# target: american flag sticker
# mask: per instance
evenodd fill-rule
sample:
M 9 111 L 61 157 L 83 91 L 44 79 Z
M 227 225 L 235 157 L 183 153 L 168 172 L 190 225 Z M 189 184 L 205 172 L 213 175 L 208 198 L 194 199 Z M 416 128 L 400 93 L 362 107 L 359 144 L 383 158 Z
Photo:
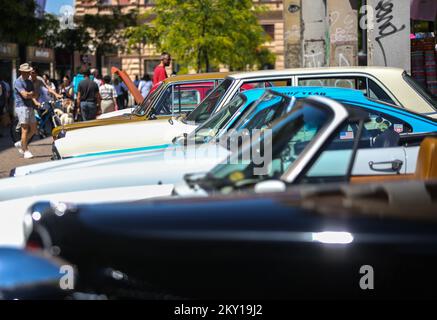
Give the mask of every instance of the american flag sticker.
M 353 131 L 344 131 L 346 132 L 341 132 L 340 134 L 340 138 L 341 140 L 352 139 L 354 138 L 354 134 Z
M 398 133 L 402 133 L 403 131 L 403 124 L 394 124 L 394 131 Z

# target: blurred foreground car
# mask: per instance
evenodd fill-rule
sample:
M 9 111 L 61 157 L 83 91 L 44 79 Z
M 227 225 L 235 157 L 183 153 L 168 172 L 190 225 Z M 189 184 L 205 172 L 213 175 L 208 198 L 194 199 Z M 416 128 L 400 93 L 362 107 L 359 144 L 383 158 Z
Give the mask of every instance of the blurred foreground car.
M 347 181 L 350 176 L 374 179 L 381 179 L 381 174 L 387 175 L 386 179 L 399 179 L 401 172 L 409 173 L 417 170 L 414 159 L 405 157 L 411 153 L 416 159 L 418 146 L 424 135 L 401 135 L 395 131 L 394 123 L 382 131 L 375 127 L 370 113 L 364 108 L 351 105 L 346 107 L 330 99 L 316 96 L 291 103 L 294 91 L 290 91 L 288 96 L 272 89 L 265 91 L 262 99 L 250 109 L 260 110 L 249 117 L 248 128 L 262 129 L 242 145 L 237 152 L 227 159 L 228 150 L 215 144 L 205 146 L 206 156 L 196 158 L 196 150 L 187 157 L 183 148 L 172 148 L 167 163 L 165 152 L 157 152 L 154 159 L 151 155 L 146 165 L 149 171 L 141 170 L 144 163 L 136 162 L 139 171 L 132 171 L 133 166 L 114 168 L 95 165 L 89 169 L 67 170 L 61 174 L 56 171 L 8 179 L 0 181 L 1 216 L 0 233 L 0 243 L 23 246 L 23 233 L 21 229 L 24 213 L 33 202 L 44 200 L 56 202 L 61 201 L 84 203 L 130 201 L 169 195 L 205 195 L 216 192 L 230 192 L 241 187 L 250 187 L 261 180 L 280 179 L 290 183 L 340 181 Z M 212 167 L 222 159 L 226 160 L 215 167 L 205 176 L 187 175 L 185 183 L 174 190 L 174 186 L 190 168 L 200 173 L 203 168 Z M 269 124 L 268 117 L 256 117 L 266 109 L 283 116 Z M 252 153 L 253 159 L 263 160 L 240 163 L 235 159 L 245 159 L 243 155 Z M 262 157 L 260 148 L 271 148 L 272 159 Z M 430 128 L 435 128 L 432 120 L 424 119 L 423 126 L 429 121 Z M 292 112 L 284 114 L 289 106 L 293 106 Z M 301 176 L 312 167 L 305 179 Z M 142 181 L 137 177 L 140 173 L 144 175 Z M 129 173 L 128 177 L 122 176 L 122 172 Z M 266 103 L 265 108 L 256 109 Z M 234 139 L 232 135 L 225 142 Z M 253 150 L 259 153 L 254 155 Z
M 154 120 L 143 127 L 143 123 L 129 124 L 89 128 L 67 132 L 64 138 L 54 141 L 54 158 L 64 158 L 77 156 L 136 151 L 140 148 L 169 144 L 175 136 L 191 132 L 213 114 L 219 111 L 237 95 L 240 91 L 252 88 L 259 88 L 285 86 L 320 86 L 349 88 L 360 90 L 369 98 L 385 102 L 419 113 L 437 117 L 436 108 L 437 104 L 430 95 L 420 88 L 408 74 L 400 69 L 376 67 L 351 67 L 345 68 L 338 67 L 334 68 L 274 70 L 242 73 L 229 75 L 205 100 L 184 119 Z
M 201 299 L 255 299 L 366 298 L 435 298 L 437 258 L 437 181 L 416 181 L 351 185 L 343 184 L 294 187 L 280 193 L 258 195 L 246 193 L 202 199 L 194 198 L 178 200 L 104 205 L 58 206 L 45 203 L 36 204 L 29 215 L 29 220 L 35 213 L 38 219 L 33 219 L 33 231 L 28 240 L 29 246 L 43 248 L 47 252 L 53 252 L 77 266 L 80 277 L 78 290 L 94 292 L 115 299 L 172 299 L 188 298 Z
M 71 267 L 72 275 L 69 283 L 66 282 L 66 286 L 61 286 L 63 274 L 63 268 L 67 263 L 59 259 L 49 259 L 47 255 L 10 248 L 0 248 L 0 300 L 44 299 L 62 299 L 71 294 L 75 284 L 74 269 Z

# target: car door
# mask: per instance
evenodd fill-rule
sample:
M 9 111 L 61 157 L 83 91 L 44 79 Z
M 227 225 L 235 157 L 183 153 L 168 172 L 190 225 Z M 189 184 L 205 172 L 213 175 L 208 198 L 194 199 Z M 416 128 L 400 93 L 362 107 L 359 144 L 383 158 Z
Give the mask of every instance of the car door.
M 405 147 L 399 144 L 400 134 L 412 132 L 411 125 L 400 120 L 382 113 L 364 109 L 368 114 L 368 120 L 364 124 L 363 130 L 360 138 L 352 172 L 352 176 L 372 176 L 406 174 L 410 174 L 414 172 L 415 168 L 415 160 L 408 164 L 408 160 L 417 158 L 418 149 L 411 148 L 408 152 L 408 159 Z M 351 160 L 353 147 L 359 131 L 358 123 L 354 122 L 348 122 L 339 129 L 334 135 L 331 140 L 315 163 L 308 172 L 307 177 L 313 180 L 316 178 L 328 180 L 346 176 L 349 165 Z

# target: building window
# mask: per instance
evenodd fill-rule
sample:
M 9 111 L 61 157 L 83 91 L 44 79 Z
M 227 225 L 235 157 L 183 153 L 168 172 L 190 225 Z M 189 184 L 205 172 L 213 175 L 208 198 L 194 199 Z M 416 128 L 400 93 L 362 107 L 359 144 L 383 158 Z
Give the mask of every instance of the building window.
M 154 69 L 160 62 L 160 60 L 144 60 L 144 71 L 145 75 L 146 73 L 153 77 Z
M 273 24 L 268 24 L 266 25 L 262 25 L 263 28 L 265 33 L 266 34 L 270 37 L 271 41 L 274 41 L 275 39 L 275 25 Z

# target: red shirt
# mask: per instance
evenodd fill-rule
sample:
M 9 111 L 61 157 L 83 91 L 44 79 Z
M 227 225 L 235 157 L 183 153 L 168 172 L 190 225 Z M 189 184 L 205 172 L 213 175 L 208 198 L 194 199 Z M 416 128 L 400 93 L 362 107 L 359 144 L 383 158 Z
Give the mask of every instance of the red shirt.
M 160 82 L 164 80 L 168 77 L 166 71 L 165 67 L 160 65 L 159 65 L 155 67 L 153 77 L 153 84 L 159 83 Z

